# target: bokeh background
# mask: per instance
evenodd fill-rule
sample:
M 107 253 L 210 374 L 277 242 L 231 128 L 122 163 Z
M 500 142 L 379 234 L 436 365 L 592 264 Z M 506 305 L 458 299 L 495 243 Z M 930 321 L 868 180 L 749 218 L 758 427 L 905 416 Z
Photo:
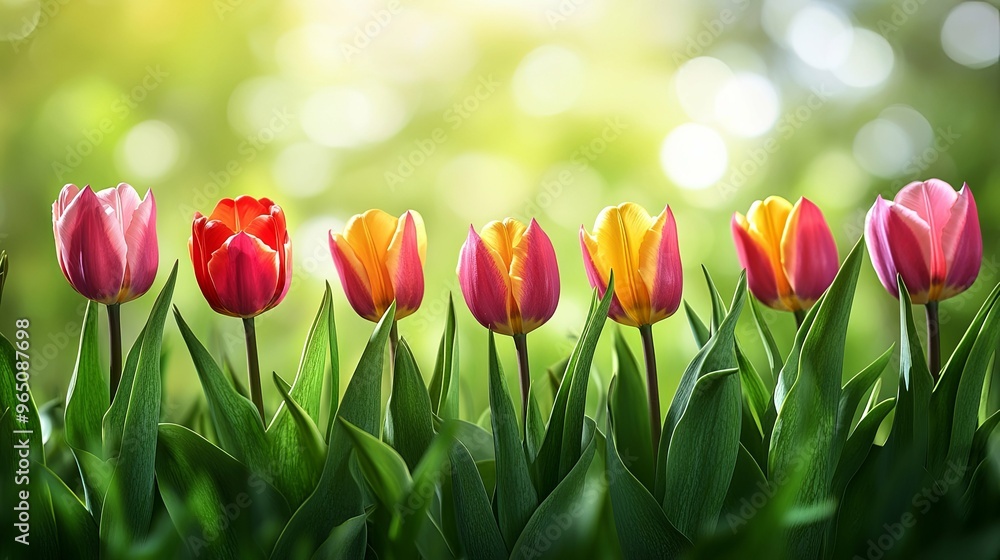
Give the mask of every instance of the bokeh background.
M 612 2 L 608 0 L 245 1 L 0 0 L 0 247 L 11 253 L 11 276 L 0 312 L 0 330 L 10 331 L 15 318 L 30 317 L 34 344 L 33 387 L 40 402 L 63 397 L 72 372 L 84 302 L 63 279 L 53 254 L 50 205 L 64 183 L 106 188 L 122 181 L 156 192 L 161 259 L 158 292 L 175 258 L 181 267 L 174 301 L 199 335 L 243 372 L 243 347 L 240 321 L 213 314 L 197 289 L 186 247 L 193 212 L 209 212 L 220 196 L 267 195 L 285 206 L 295 249 L 295 278 L 285 303 L 258 319 L 263 368 L 291 377 L 326 280 L 334 285 L 343 378 L 349 377 L 372 326 L 352 313 L 339 286 L 327 247 L 327 230 L 340 228 L 351 215 L 376 206 L 398 215 L 410 207 L 424 214 L 429 240 L 424 308 L 399 326 L 429 378 L 451 291 L 457 298 L 462 364 L 462 413 L 477 419 L 487 404 L 484 364 L 486 334 L 463 306 L 454 269 L 467 229 L 507 215 L 538 219 L 557 247 L 563 289 L 559 309 L 551 322 L 528 337 L 535 377 L 570 351 L 590 301 L 577 238 L 581 223 L 590 227 L 603 206 L 636 201 L 655 214 L 670 204 L 679 224 L 687 301 L 706 316 L 709 304 L 699 265 L 708 266 L 724 293 L 731 294 L 739 272 L 728 226 L 731 214 L 770 194 L 811 198 L 824 210 L 844 257 L 860 236 L 865 212 L 879 192 L 888 197 L 909 181 L 933 177 L 971 186 L 979 204 L 985 236 L 985 266 L 973 290 L 942 305 L 947 352 L 1000 275 L 998 129 L 1000 125 L 1000 24 L 996 7 L 985 2 L 750 0 Z M 852 316 L 845 376 L 851 375 L 898 339 L 897 305 L 865 264 Z M 179 418 L 201 388 L 172 319 L 167 320 L 166 417 Z M 665 402 L 696 349 L 682 313 L 655 326 Z M 123 307 L 127 342 L 136 335 L 153 301 L 152 294 Z M 790 346 L 793 318 L 774 312 L 766 314 L 784 348 Z M 604 336 L 596 363 L 604 386 L 611 373 L 610 337 Z M 762 371 L 767 370 L 747 316 L 739 331 Z M 513 384 L 513 351 L 506 339 L 500 345 Z M 270 411 L 279 399 L 273 387 L 264 387 Z M 885 392 L 895 392 L 894 372 L 887 372 Z

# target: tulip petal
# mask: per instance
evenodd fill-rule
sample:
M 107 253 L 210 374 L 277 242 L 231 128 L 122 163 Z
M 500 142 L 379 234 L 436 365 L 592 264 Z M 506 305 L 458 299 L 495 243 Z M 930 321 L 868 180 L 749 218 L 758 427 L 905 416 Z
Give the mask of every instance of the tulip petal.
M 952 215 L 952 209 L 958 198 L 956 191 L 948 184 L 938 179 L 932 179 L 924 182 L 913 182 L 904 187 L 895 197 L 895 206 L 900 207 L 908 221 L 921 221 L 927 225 L 928 236 L 919 238 L 928 252 L 924 253 L 929 260 L 932 285 L 942 285 L 947 274 L 946 260 L 940 242 L 945 229 Z
M 923 304 L 929 300 L 932 283 L 931 270 L 931 243 L 929 225 L 917 216 L 916 212 L 894 203 L 889 208 L 887 223 L 887 231 L 892 259 L 909 292 L 913 304 Z
M 585 228 L 581 225 L 579 234 L 585 268 L 590 285 L 598 290 L 599 297 L 603 298 L 608 288 L 610 270 L 606 271 L 601 271 L 595 259 L 598 249 L 596 239 L 586 232 Z M 612 296 L 612 300 L 609 309 L 608 316 L 620 324 L 636 327 L 640 326 L 626 314 L 618 298 L 617 291 Z
M 105 207 L 107 211 L 114 215 L 123 232 L 127 230 L 131 222 L 133 215 L 140 204 L 141 200 L 134 188 L 126 183 L 121 183 L 117 187 L 104 189 L 95 193 Z
M 272 308 L 280 303 L 288 293 L 293 275 L 292 245 L 290 238 L 286 230 L 284 234 L 284 243 L 279 246 L 278 255 L 279 263 L 284 263 L 284 267 L 278 269 L 278 274 L 277 289 L 269 307 Z
M 647 232 L 653 225 L 653 221 L 644 208 L 633 203 L 625 203 L 615 207 L 608 207 L 599 214 L 594 230 L 598 249 L 596 261 L 616 273 L 615 291 L 621 303 L 622 308 L 637 325 L 650 324 L 650 307 L 648 290 L 639 274 L 640 252 L 641 243 Z
M 745 217 L 739 213 L 735 213 L 731 221 L 731 229 L 740 265 L 747 271 L 748 288 L 758 300 L 772 308 L 787 311 L 791 310 L 784 303 L 778 290 L 778 285 L 771 258 L 767 251 L 749 231 L 750 225 Z
M 808 199 L 802 198 L 793 208 L 789 215 L 781 243 L 781 254 L 784 273 L 788 278 L 798 306 L 803 310 L 819 299 L 836 277 L 839 267 L 839 260 L 836 243 L 828 225 L 820 209 Z
M 370 292 L 376 309 L 386 310 L 394 298 L 391 278 L 385 265 L 387 250 L 397 229 L 398 219 L 380 210 L 374 209 L 353 217 L 348 221 L 343 236 L 350 245 L 357 259 L 365 269 L 370 287 Z
M 489 248 L 471 225 L 469 234 L 461 250 L 458 271 L 460 285 L 467 304 L 474 317 L 484 326 L 499 333 L 509 335 L 514 334 L 508 315 L 508 305 L 511 298 L 508 285 L 507 272 L 498 268 L 496 259 Z
M 973 284 L 979 273 L 981 267 L 983 246 L 977 207 L 973 196 L 967 185 L 963 185 L 952 211 L 952 215 L 944 229 L 942 237 L 942 247 L 947 266 L 947 274 L 941 299 L 945 299 L 962 292 Z
M 559 300 L 560 288 L 559 274 L 555 251 L 549 238 L 533 218 L 529 225 L 513 249 L 513 258 L 510 268 L 511 293 L 513 293 L 521 320 L 521 333 L 527 333 L 537 328 L 549 320 L 555 312 Z
M 648 290 L 651 310 L 650 323 L 654 323 L 674 314 L 679 307 L 682 293 L 683 277 L 675 219 L 668 205 L 661 214 L 656 217 L 652 226 L 646 233 L 640 246 L 639 267 L 639 274 Z
M 107 304 L 116 303 L 124 277 L 126 262 L 127 246 L 116 217 L 108 212 L 91 188 L 86 186 L 68 205 L 56 224 L 56 233 L 62 253 L 61 261 L 68 281 L 83 296 L 94 301 Z
M 220 228 L 229 229 L 219 222 L 209 222 L 207 218 L 196 212 L 192 227 L 192 235 L 189 240 L 189 250 L 197 282 L 204 296 L 214 310 L 222 312 L 216 291 L 208 272 L 208 261 L 215 250 L 221 247 L 225 240 L 216 247 L 210 249 L 206 242 L 206 229 L 212 224 L 219 224 Z
M 392 283 L 393 294 L 397 303 L 397 311 L 396 318 L 401 319 L 413 313 L 419 308 L 424 292 L 424 282 L 422 260 L 420 252 L 418 226 L 412 212 L 406 212 L 398 222 L 397 230 L 388 247 L 386 261 L 386 267 Z
M 258 239 L 242 232 L 235 235 L 224 245 L 214 253 L 208 263 L 208 269 L 221 305 L 230 315 L 241 317 L 253 317 L 267 310 L 274 296 L 279 264 L 277 252 L 268 247 Z
M 128 216 L 125 237 L 127 248 L 127 256 L 126 279 L 118 301 L 123 303 L 136 298 L 147 292 L 154 280 L 157 272 L 159 258 L 156 228 L 156 208 L 154 196 L 151 191 L 147 191 L 146 196 Z
M 865 228 L 865 238 L 867 247 L 878 278 L 886 290 L 895 297 L 899 297 L 896 278 L 897 274 L 896 266 L 893 260 L 888 231 L 888 220 L 891 204 L 878 195 L 875 203 L 866 215 Z
M 377 310 L 373 301 L 368 277 L 364 267 L 356 256 L 352 247 L 342 235 L 331 232 L 329 241 L 331 253 L 347 299 L 357 314 L 371 321 L 377 322 L 381 315 Z

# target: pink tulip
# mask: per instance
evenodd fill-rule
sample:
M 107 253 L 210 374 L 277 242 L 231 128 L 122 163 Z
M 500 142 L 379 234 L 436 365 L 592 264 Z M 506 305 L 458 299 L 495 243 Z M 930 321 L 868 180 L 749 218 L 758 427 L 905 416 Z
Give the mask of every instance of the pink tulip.
M 494 221 L 487 224 L 479 234 L 471 225 L 467 239 L 461 250 L 458 272 L 462 292 L 471 312 L 482 325 L 498 333 L 510 336 L 525 334 L 539 327 L 551 318 L 556 308 L 560 292 L 559 274 L 554 250 L 551 241 L 533 218 L 528 227 L 516 220 L 509 218 L 501 221 Z
M 154 197 L 150 190 L 141 201 L 134 188 L 124 182 L 113 188 L 109 188 L 96 193 L 88 186 L 81 190 L 74 184 L 66 184 L 52 207 L 54 235 L 58 260 L 63 273 L 75 290 L 88 299 L 108 305 L 124 303 L 143 295 L 150 287 L 156 275 L 158 264 L 158 248 L 156 232 L 156 209 Z
M 891 203 L 879 196 L 866 218 L 866 242 L 879 279 L 888 291 L 898 298 L 896 276 L 901 275 L 913 302 L 919 304 L 940 301 L 957 295 L 972 285 L 978 275 L 982 260 L 982 239 L 976 205 L 971 190 L 965 184 L 958 193 L 946 182 L 936 179 L 923 182 L 913 182 L 903 188 Z

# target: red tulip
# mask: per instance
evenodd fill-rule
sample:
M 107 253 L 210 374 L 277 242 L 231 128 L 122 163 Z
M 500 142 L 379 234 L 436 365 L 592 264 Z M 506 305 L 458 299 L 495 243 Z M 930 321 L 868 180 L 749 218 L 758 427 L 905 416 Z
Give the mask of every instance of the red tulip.
M 559 273 L 555 254 L 551 241 L 533 218 L 528 226 L 510 217 L 501 221 L 490 222 L 478 234 L 471 225 L 468 236 L 461 250 L 458 271 L 461 288 L 470 311 L 482 325 L 498 333 L 510 336 L 526 334 L 548 321 L 555 312 L 560 292 Z
M 256 199 L 248 196 L 241 196 L 234 199 L 222 199 L 208 218 L 196 212 L 189 247 L 196 278 L 205 298 L 216 312 L 229 316 L 247 318 L 256 316 L 276 306 L 285 296 L 290 286 L 292 275 L 292 249 L 283 210 L 267 198 Z
M 797 312 L 806 310 L 814 304 L 832 283 L 839 268 L 837 247 L 829 227 L 820 209 L 809 200 L 802 198 L 793 206 L 782 197 L 772 196 L 762 201 L 754 201 L 745 217 L 737 212 L 732 217 L 731 228 L 740 263 L 747 271 L 748 287 L 756 298 L 774 309 Z
M 423 265 L 426 253 L 426 236 L 421 216 L 416 211 L 409 211 L 397 218 L 383 211 L 375 209 L 352 217 L 348 222 L 343 234 L 330 232 L 330 250 L 348 300 L 352 307 L 360 316 L 377 323 L 395 299 L 396 303 L 396 321 L 417 311 L 422 300 L 424 289 Z
M 124 182 L 115 187 L 95 192 L 88 185 L 82 190 L 72 184 L 66 184 L 52 207 L 53 225 L 57 257 L 63 273 L 75 290 L 88 299 L 108 305 L 114 305 L 130 301 L 144 294 L 150 287 L 155 278 L 158 266 L 158 253 L 155 198 L 150 190 L 141 201 L 134 188 Z
M 913 302 L 919 304 L 940 301 L 957 295 L 972 285 L 978 275 L 982 260 L 982 238 L 976 204 L 971 191 L 966 184 L 958 193 L 947 183 L 936 178 L 923 182 L 913 182 L 903 188 L 891 203 L 880 196 L 867 214 L 866 225 L 866 241 L 875 269 L 882 284 L 892 294 L 898 298 L 897 273 L 901 275 Z

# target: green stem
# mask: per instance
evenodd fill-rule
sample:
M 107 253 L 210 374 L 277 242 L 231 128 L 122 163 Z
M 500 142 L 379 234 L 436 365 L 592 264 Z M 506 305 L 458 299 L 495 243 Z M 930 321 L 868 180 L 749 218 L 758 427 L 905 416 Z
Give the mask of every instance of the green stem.
M 941 367 L 941 356 L 940 327 L 938 302 L 931 301 L 925 304 L 926 318 L 928 337 L 928 368 L 936 384 L 940 375 Z
M 111 352 L 110 379 L 110 401 L 114 400 L 119 386 L 122 374 L 122 332 L 121 325 L 120 304 L 109 304 L 107 308 L 109 323 Z
M 513 338 L 517 355 L 522 405 L 522 432 L 526 431 L 526 422 L 528 411 L 528 404 L 530 385 L 531 381 L 529 367 L 528 353 L 526 341 L 526 334 L 514 334 Z
M 258 349 L 254 321 L 253 317 L 243 318 L 243 323 L 245 331 L 245 337 L 247 349 L 248 377 L 252 400 L 258 410 L 262 423 L 266 426 L 267 423 L 264 409 L 260 377 Z
M 656 457 L 661 434 L 660 400 L 659 395 L 655 351 L 652 333 L 652 325 L 642 325 L 639 329 L 642 340 L 646 367 L 649 409 L 651 429 L 653 457 Z
M 390 371 L 392 374 L 392 378 L 394 378 L 395 363 L 395 359 L 398 347 L 399 340 L 398 327 L 398 322 L 394 320 L 391 325 L 389 341 L 390 361 Z
M 795 310 L 793 313 L 795 318 L 796 324 L 797 331 L 802 325 L 805 319 L 806 315 L 806 310 Z

